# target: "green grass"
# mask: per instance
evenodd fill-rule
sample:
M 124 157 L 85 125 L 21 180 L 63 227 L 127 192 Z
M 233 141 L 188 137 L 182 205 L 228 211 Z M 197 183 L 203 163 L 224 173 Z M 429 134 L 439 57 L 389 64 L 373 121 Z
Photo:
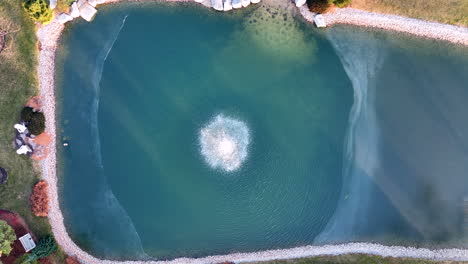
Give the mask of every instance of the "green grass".
M 31 230 L 38 238 L 51 233 L 50 225 L 47 219 L 34 216 L 30 210 L 29 199 L 33 185 L 39 180 L 39 171 L 38 164 L 34 164 L 29 157 L 16 155 L 13 145 L 15 132 L 13 125 L 18 121 L 21 109 L 29 98 L 37 93 L 37 80 L 36 76 L 37 54 L 35 31 L 35 26 L 23 11 L 20 0 L 0 0 L 0 29 L 8 29 L 13 32 L 7 36 L 7 49 L 0 53 L 0 166 L 8 171 L 9 177 L 6 183 L 0 186 L 0 208 L 16 212 L 23 217 Z M 53 258 L 56 263 L 63 263 L 63 253 L 58 251 Z
M 466 26 L 468 26 L 468 0 L 443 0 L 445 1 L 437 0 L 352 0 L 351 7 L 365 10 L 375 12 L 399 15 L 433 21 L 444 23 Z
M 256 262 L 251 264 L 353 264 L 407 264 L 461 264 L 463 263 L 468 264 L 465 262 L 452 262 L 448 261 L 444 262 L 437 262 L 426 260 L 417 259 L 401 258 L 384 258 L 379 256 L 360 254 L 348 254 L 350 255 L 330 256 L 322 256 L 318 257 L 306 258 L 291 260 L 274 261 L 266 262 Z
M 36 94 L 37 81 L 36 76 L 36 42 L 34 25 L 22 11 L 21 2 L 17 0 L 1 0 L 0 5 L 0 28 L 8 26 L 15 32 L 8 35 L 7 40 L 8 48 L 0 54 L 0 166 L 6 169 L 10 175 L 7 182 L 0 186 L 0 208 L 17 212 L 24 218 L 34 233 L 39 236 L 49 233 L 50 229 L 47 220 L 33 216 L 30 210 L 28 201 L 32 186 L 38 181 L 38 174 L 34 171 L 31 160 L 27 157 L 17 155 L 13 146 L 14 132 L 13 125 L 18 121 L 20 111 L 28 98 Z

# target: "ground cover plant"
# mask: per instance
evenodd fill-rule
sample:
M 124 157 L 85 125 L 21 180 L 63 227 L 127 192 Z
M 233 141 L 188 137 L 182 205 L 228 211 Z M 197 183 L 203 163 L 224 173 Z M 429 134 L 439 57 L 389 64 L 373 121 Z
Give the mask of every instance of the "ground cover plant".
M 5 255 L 9 255 L 12 249 L 12 243 L 16 240 L 16 236 L 12 227 L 8 225 L 6 221 L 0 220 L 0 256 Z

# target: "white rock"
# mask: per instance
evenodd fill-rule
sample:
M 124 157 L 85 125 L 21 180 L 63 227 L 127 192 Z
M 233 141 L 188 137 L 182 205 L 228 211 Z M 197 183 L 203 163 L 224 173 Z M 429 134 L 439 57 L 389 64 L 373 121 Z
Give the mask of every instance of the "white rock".
M 306 0 L 295 0 L 295 3 L 297 7 L 299 7 L 303 6 L 306 2 Z
M 251 3 L 254 4 L 260 3 L 260 0 L 251 0 Z
M 211 0 L 202 0 L 202 2 L 200 2 L 201 4 L 209 8 L 213 7 L 212 6 L 212 4 Z
M 86 2 L 79 6 L 80 16 L 87 21 L 91 21 L 97 12 L 97 10 L 92 6 Z
M 27 154 L 28 152 L 32 152 L 31 148 L 26 145 L 22 145 L 19 149 L 16 150 L 16 152 L 18 155 Z
M 64 24 L 69 21 L 73 20 L 73 17 L 65 13 L 61 13 L 57 18 L 58 22 L 62 24 Z
M 250 4 L 250 0 L 242 0 L 242 7 L 246 7 Z
M 22 124 L 15 124 L 14 127 L 19 133 L 23 133 L 27 130 L 26 126 L 25 126 Z
M 88 0 L 88 2 L 91 6 L 96 7 L 97 3 L 98 4 L 97 0 Z
M 204 1 L 202 0 L 193 0 L 198 3 L 202 3 Z
M 222 10 L 227 11 L 232 10 L 233 6 L 232 8 L 232 4 L 231 1 L 233 0 L 224 0 L 223 7 L 224 9 Z
M 71 5 L 70 10 L 70 14 L 69 14 L 72 18 L 76 18 L 80 16 L 80 13 L 77 2 L 75 2 Z
M 314 21 L 317 27 L 321 28 L 322 27 L 326 27 L 326 25 L 325 18 L 323 16 L 319 14 L 314 17 Z
M 95 0 L 97 4 L 102 4 L 106 2 L 108 0 Z
M 50 9 L 53 9 L 51 10 L 55 9 L 55 8 L 57 4 L 57 0 L 49 0 L 49 3 Z
M 212 6 L 215 10 L 222 11 L 223 11 L 223 0 L 211 0 Z
M 232 0 L 232 7 L 238 9 L 238 8 L 242 8 L 242 5 L 241 0 Z
M 87 2 L 86 1 L 86 0 L 78 0 L 77 3 L 78 7 L 79 7 Z

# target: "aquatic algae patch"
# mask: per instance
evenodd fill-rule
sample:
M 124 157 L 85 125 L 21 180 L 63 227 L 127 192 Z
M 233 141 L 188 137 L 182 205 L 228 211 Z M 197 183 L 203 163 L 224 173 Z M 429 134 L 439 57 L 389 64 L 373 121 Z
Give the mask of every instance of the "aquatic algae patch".
M 304 30 L 300 28 L 300 24 L 294 16 L 293 10 L 275 3 L 264 3 L 251 13 L 244 23 L 244 34 L 270 56 L 283 59 L 305 61 L 309 61 L 314 55 L 316 48 L 316 43 L 311 40 L 307 40 Z
M 245 123 L 239 120 L 224 116 L 221 114 L 215 117 L 208 125 L 201 129 L 199 137 L 200 145 L 200 150 L 202 155 L 209 166 L 215 169 L 221 169 L 228 172 L 234 171 L 240 168 L 242 164 L 248 156 L 248 146 L 250 142 L 250 135 L 249 130 Z

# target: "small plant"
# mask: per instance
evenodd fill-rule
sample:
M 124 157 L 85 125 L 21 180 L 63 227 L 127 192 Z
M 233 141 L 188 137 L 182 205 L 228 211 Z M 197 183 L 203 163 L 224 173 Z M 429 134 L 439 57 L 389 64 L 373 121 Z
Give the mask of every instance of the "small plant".
M 35 215 L 41 217 L 45 217 L 48 215 L 49 207 L 48 186 L 47 182 L 40 180 L 33 188 L 33 190 L 30 198 L 31 208 L 34 214 Z
M 0 220 L 0 256 L 4 255 L 8 256 L 12 250 L 12 245 L 13 243 L 17 238 L 13 229 L 6 221 Z
M 70 11 L 70 7 L 72 3 L 76 1 L 77 0 L 58 0 L 57 3 L 57 5 L 55 9 L 60 12 L 63 12 L 68 13 Z
M 24 9 L 33 20 L 42 24 L 46 24 L 50 22 L 52 20 L 53 16 L 53 12 L 50 8 L 48 2 L 45 0 L 25 0 L 23 3 L 23 7 Z
M 34 111 L 34 109 L 30 107 L 24 107 L 22 111 L 21 112 L 21 120 L 25 122 L 28 129 L 30 133 L 34 135 L 38 135 L 44 132 L 45 128 L 45 117 L 43 113 Z
M 309 0 L 307 1 L 310 11 L 316 13 L 326 13 L 333 5 L 337 7 L 342 8 L 350 4 L 352 0 Z
M 351 0 L 333 0 L 333 4 L 338 7 L 341 8 L 345 7 L 351 3 Z
M 66 259 L 66 264 L 80 264 L 80 263 L 76 256 L 68 256 Z
M 308 0 L 308 5 L 311 12 L 322 14 L 322 13 L 326 13 L 329 8 L 331 7 L 332 3 L 330 3 L 334 0 L 310 0 L 309 2 Z
M 28 260 L 29 254 L 25 254 L 15 260 L 14 263 L 15 264 L 38 264 L 40 263 L 36 260 Z
M 58 249 L 57 245 L 53 237 L 51 236 L 46 236 L 39 241 L 37 245 L 33 250 L 28 256 L 27 261 L 32 261 L 48 257 Z

